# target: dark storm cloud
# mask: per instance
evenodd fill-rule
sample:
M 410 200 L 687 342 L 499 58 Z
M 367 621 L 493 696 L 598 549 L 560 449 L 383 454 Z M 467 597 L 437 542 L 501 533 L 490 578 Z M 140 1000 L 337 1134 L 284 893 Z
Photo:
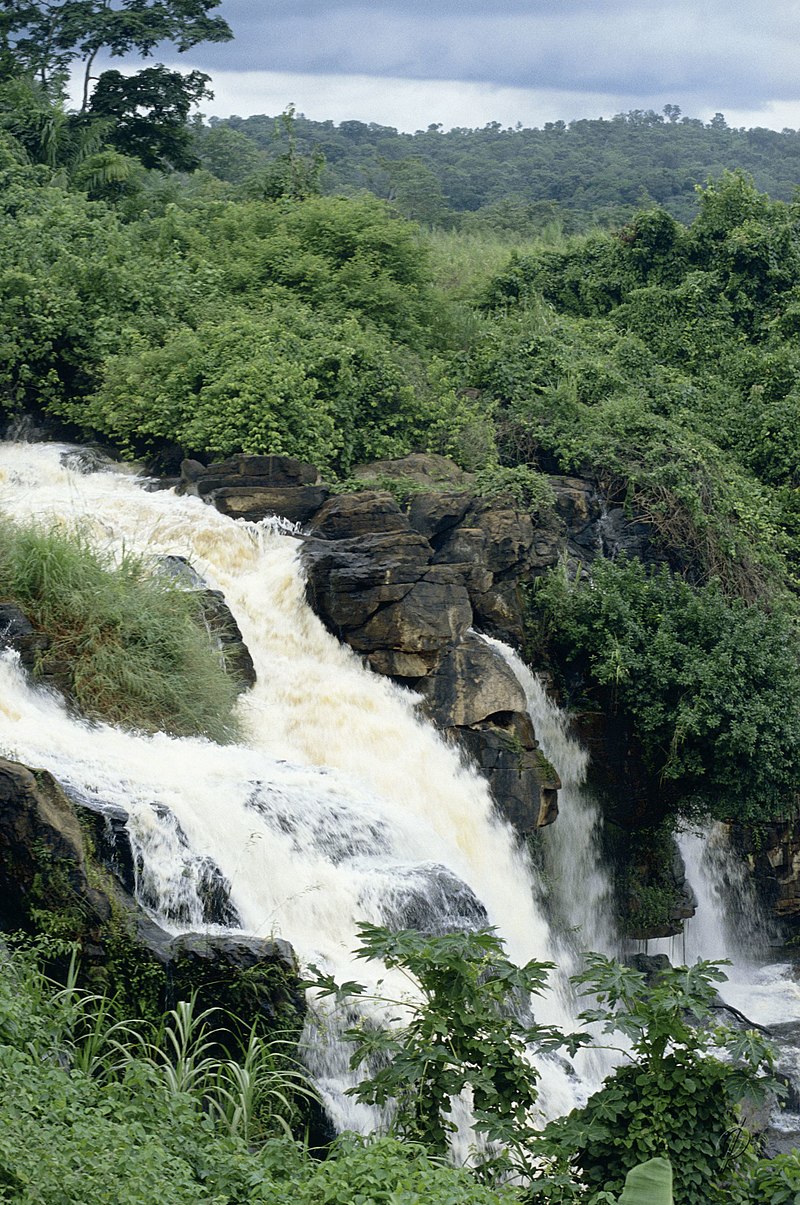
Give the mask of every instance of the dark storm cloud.
M 675 0 L 668 5 L 644 0 L 361 0 L 224 0 L 219 11 L 229 20 L 236 36 L 232 44 L 196 48 L 192 60 L 209 68 L 347 74 L 490 82 L 497 85 L 624 94 L 689 94 L 739 106 L 795 96 L 800 25 L 800 2 L 788 0 L 756 5 L 747 0 Z

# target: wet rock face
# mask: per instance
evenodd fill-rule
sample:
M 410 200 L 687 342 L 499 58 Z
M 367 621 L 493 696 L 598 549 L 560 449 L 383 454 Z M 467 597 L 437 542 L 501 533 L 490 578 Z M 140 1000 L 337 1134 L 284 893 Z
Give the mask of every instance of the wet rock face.
M 0 603 L 0 648 L 11 648 L 19 653 L 21 664 L 29 671 L 33 670 L 37 660 L 37 656 L 47 649 L 49 641 L 46 635 L 36 632 L 24 613 L 13 603 Z
M 800 816 L 753 829 L 740 825 L 732 826 L 732 844 L 745 858 L 754 880 L 760 898 L 772 914 L 776 917 L 794 934 L 800 933 Z
M 459 744 L 486 777 L 501 813 L 524 834 L 555 819 L 558 778 L 540 753 L 527 713 L 524 692 L 499 654 L 469 629 L 476 622 L 475 595 L 492 590 L 496 574 L 517 563 L 528 534 L 529 516 L 495 515 L 481 503 L 469 521 L 479 525 L 469 530 L 459 526 L 475 504 L 474 496 L 462 492 L 415 496 L 407 515 L 385 491 L 367 491 L 329 499 L 312 521 L 303 549 L 309 602 L 336 637 L 365 654 L 372 669 L 400 680 L 422 695 L 428 715 L 450 739 Z M 472 548 L 472 561 L 464 559 L 467 550 Z
M 89 924 L 100 924 L 110 916 L 109 902 L 90 885 L 81 827 L 74 810 L 52 776 L 43 770 L 35 772 L 20 764 L 0 758 L 0 929 L 27 928 L 35 911 L 55 909 L 85 916 Z
M 207 467 L 194 460 L 182 461 L 178 492 L 198 496 L 211 503 L 222 513 L 232 517 L 257 522 L 276 514 L 294 523 L 305 524 L 326 500 L 330 491 L 318 483 L 318 473 L 315 467 L 290 457 L 275 455 L 250 455 L 240 454 Z
M 172 555 L 161 558 L 160 565 L 161 572 L 175 580 L 181 588 L 196 595 L 203 622 L 218 648 L 226 671 L 243 691 L 256 683 L 256 672 L 249 650 L 245 644 L 237 622 L 220 591 L 210 589 L 205 581 L 184 557 Z

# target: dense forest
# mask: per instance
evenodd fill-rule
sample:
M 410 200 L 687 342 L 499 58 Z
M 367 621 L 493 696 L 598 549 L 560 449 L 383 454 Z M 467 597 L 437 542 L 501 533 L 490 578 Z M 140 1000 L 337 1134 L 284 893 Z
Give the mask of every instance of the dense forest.
M 350 194 L 366 189 L 392 202 L 402 215 L 424 223 L 442 223 L 467 231 L 489 229 L 516 237 L 536 234 L 553 223 L 568 233 L 596 225 L 621 225 L 637 208 L 658 205 L 685 223 L 697 214 L 696 187 L 728 170 L 742 170 L 752 176 L 757 187 L 777 199 L 791 201 L 797 184 L 800 161 L 800 133 L 790 129 L 730 129 L 719 112 L 708 124 L 682 114 L 678 105 L 667 105 L 662 112 L 635 110 L 606 119 L 549 122 L 542 128 L 502 128 L 496 121 L 480 129 L 457 128 L 446 131 L 438 124 L 410 135 L 375 124 L 356 121 L 316 122 L 298 115 L 294 124 L 298 149 L 305 155 L 321 157 L 323 191 Z M 224 179 L 236 182 L 274 156 L 282 134 L 281 118 L 255 116 L 195 123 L 198 155 L 205 168 Z
M 800 133 L 734 130 L 681 117 L 678 109 L 530 129 L 428 130 L 411 136 L 361 122 L 315 123 L 297 116 L 188 122 L 207 81 L 151 66 L 132 78 L 105 71 L 78 114 L 63 107 L 64 67 L 107 46 L 144 50 L 167 35 L 184 50 L 202 38 L 228 36 L 206 1 L 145 5 L 158 24 L 100 31 L 57 25 L 49 41 L 29 36 L 30 13 L 0 26 L 0 405 L 7 422 L 27 420 L 172 475 L 185 456 L 210 461 L 235 453 L 283 453 L 314 464 L 336 491 L 360 490 L 363 463 L 427 451 L 452 458 L 482 492 L 536 515 L 551 507 L 548 473 L 583 475 L 649 530 L 656 551 L 649 564 L 622 556 L 577 575 L 564 568 L 531 583 L 526 595 L 527 659 L 549 669 L 565 701 L 626 717 L 657 803 L 652 832 L 669 834 L 682 818 L 715 818 L 752 828 L 796 819 L 800 779 L 800 349 L 800 205 L 794 200 Z M 0 1200 L 108 1201 L 107 1150 L 114 1153 L 119 1201 L 613 1201 L 636 1165 L 668 1153 L 682 1202 L 789 1202 L 800 1187 L 798 1152 L 766 1161 L 734 1120 L 741 1095 L 770 1085 L 771 1053 L 758 1036 L 717 1025 L 711 1014 L 718 971 L 706 965 L 655 980 L 596 957 L 581 979 L 601 1001 L 593 1015 L 632 1042 L 633 1056 L 584 1107 L 536 1136 L 524 1120 L 537 1092 L 523 1041 L 570 1045 L 563 1035 L 518 1030 L 508 1003 L 515 990 L 537 991 L 547 968 L 513 968 L 489 933 L 446 944 L 371 932 L 364 946 L 417 977 L 428 1005 L 407 1029 L 403 1065 L 389 1039 L 360 1035 L 407 1083 L 382 1072 L 366 1082 L 364 1099 L 397 1101 L 394 1134 L 371 1142 L 346 1138 L 319 1164 L 295 1141 L 307 1122 L 294 1064 L 263 1058 L 258 1109 L 235 1112 L 246 1076 L 234 1059 L 212 1068 L 205 1029 L 180 1047 L 185 1012 L 149 1019 L 143 1037 L 108 998 L 53 986 L 38 965 L 64 966 L 64 934 L 49 931 L 12 954 L 0 945 Z M 0 553 L 5 592 L 47 614 L 56 553 L 68 587 L 91 559 L 86 548 L 65 552 L 3 525 Z M 446 1097 L 467 1082 L 475 1090 L 483 1132 L 504 1141 L 510 1160 L 486 1161 L 480 1177 L 444 1166 Z M 121 704 L 123 674 L 105 697 L 86 700 L 87 714 L 140 727 L 170 726 L 171 696 L 153 716 Z M 94 654 L 85 615 L 57 612 L 74 660 Z M 205 712 L 174 718 L 173 730 L 230 739 L 230 726 Z M 170 676 L 200 654 L 170 627 Z M 107 596 L 109 613 L 142 584 L 139 566 Z M 96 612 L 108 567 L 93 562 L 84 593 Z M 427 1054 L 445 1025 L 453 1053 L 437 1071 Z M 209 687 L 210 708 L 229 715 L 231 692 Z M 359 985 L 328 982 L 321 987 L 344 1002 Z M 650 895 L 654 916 L 670 905 L 668 885 Z M 407 504 L 404 483 L 384 477 L 382 484 Z M 145 594 L 135 608 L 154 613 L 160 604 Z

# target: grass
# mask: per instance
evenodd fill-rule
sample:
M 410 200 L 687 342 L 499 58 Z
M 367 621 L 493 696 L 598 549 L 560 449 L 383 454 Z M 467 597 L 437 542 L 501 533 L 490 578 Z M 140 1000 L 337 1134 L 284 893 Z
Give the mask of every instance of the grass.
M 305 1105 L 317 1096 L 304 1071 L 279 1043 L 253 1034 L 237 1060 L 221 1052 L 214 1025 L 228 1026 L 222 1010 L 199 1012 L 193 1001 L 182 1002 L 155 1027 L 115 1017 L 114 1002 L 79 990 L 75 963 L 61 989 L 41 971 L 41 960 L 68 953 L 63 946 L 41 941 L 20 949 L 0 944 L 0 1200 L 42 1205 L 239 1205 L 246 1201 L 279 1205 L 352 1205 L 354 1200 L 379 1205 L 482 1205 L 519 1199 L 513 1190 L 493 1192 L 476 1184 L 468 1172 L 432 1162 L 421 1147 L 389 1138 L 373 1140 L 345 1137 L 320 1164 L 290 1133 L 302 1130 Z
M 454 300 L 474 298 L 506 266 L 511 254 L 530 255 L 547 247 L 561 246 L 566 241 L 559 229 L 544 230 L 541 236 L 527 238 L 511 234 L 486 231 L 467 232 L 433 228 L 425 231 L 423 241 L 428 250 L 436 287 Z
M 22 527 L 4 520 L 0 525 L 0 580 L 3 597 L 21 607 L 35 628 L 49 637 L 49 648 L 39 656 L 35 673 L 40 676 L 53 666 L 64 667 L 71 694 L 85 716 L 143 731 L 162 731 L 179 736 L 203 736 L 216 741 L 233 740 L 237 731 L 233 710 L 238 692 L 200 619 L 196 598 L 155 574 L 144 559 L 126 553 L 118 563 L 90 548 L 83 535 L 38 527 Z

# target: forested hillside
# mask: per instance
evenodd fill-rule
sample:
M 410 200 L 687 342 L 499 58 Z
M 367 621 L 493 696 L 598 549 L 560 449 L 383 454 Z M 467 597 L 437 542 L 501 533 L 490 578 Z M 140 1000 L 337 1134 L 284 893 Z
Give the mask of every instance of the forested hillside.
M 607 118 L 548 123 L 542 128 L 503 128 L 495 121 L 480 129 L 457 128 L 446 131 L 438 124 L 408 135 L 388 127 L 356 121 L 317 122 L 298 115 L 295 124 L 297 146 L 306 155 L 318 154 L 324 162 L 321 179 L 324 192 L 349 193 L 365 189 L 392 201 L 405 216 L 426 223 L 444 223 L 468 231 L 488 229 L 517 236 L 535 234 L 554 222 L 569 233 L 599 224 L 609 226 L 623 222 L 639 207 L 658 204 L 680 221 L 689 222 L 697 213 L 696 187 L 728 170 L 743 170 L 753 176 L 756 186 L 776 199 L 792 200 L 800 173 L 800 132 L 729 128 L 720 113 L 708 123 L 681 114 L 678 105 L 667 105 L 662 113 L 637 110 Z M 195 125 L 198 154 L 205 168 L 224 179 L 237 182 L 280 151 L 281 119 L 251 115 Z

